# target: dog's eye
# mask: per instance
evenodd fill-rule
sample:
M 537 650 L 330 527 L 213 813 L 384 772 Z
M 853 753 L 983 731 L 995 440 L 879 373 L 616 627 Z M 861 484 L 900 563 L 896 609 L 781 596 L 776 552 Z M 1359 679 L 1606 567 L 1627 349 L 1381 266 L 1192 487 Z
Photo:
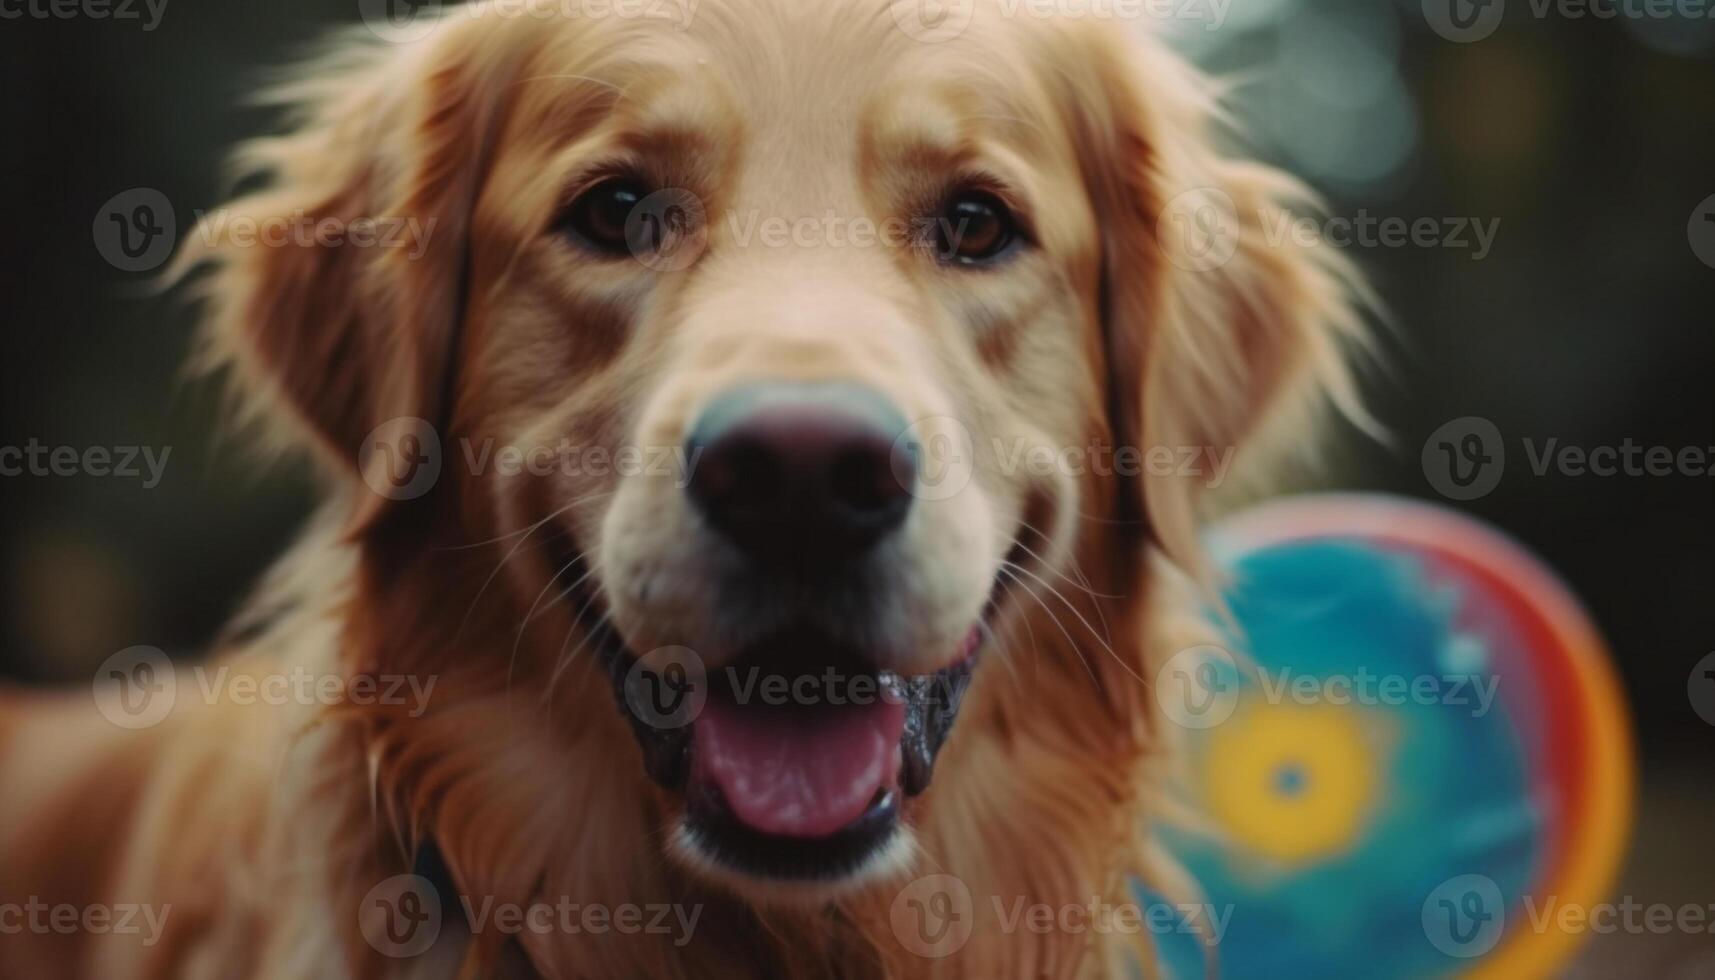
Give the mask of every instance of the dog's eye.
M 938 256 L 944 261 L 966 264 L 979 264 L 993 260 L 1007 251 L 1017 239 L 1017 223 L 1011 210 L 996 196 L 984 191 L 969 190 L 958 193 L 948 200 L 937 220 L 935 245 Z
M 600 182 L 580 195 L 564 213 L 556 226 L 594 250 L 615 255 L 624 255 L 629 252 L 628 223 L 634 210 L 650 192 L 642 183 L 631 178 L 615 177 Z

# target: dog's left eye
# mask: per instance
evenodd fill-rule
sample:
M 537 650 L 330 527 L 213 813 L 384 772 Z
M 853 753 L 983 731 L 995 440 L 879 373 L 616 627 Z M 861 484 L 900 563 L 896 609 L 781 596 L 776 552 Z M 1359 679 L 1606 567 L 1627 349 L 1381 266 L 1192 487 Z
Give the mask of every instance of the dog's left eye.
M 614 255 L 623 255 L 629 252 L 628 224 L 633 211 L 648 194 L 648 189 L 638 181 L 628 178 L 616 177 L 602 181 L 579 196 L 556 222 L 557 227 L 594 250 Z
M 935 247 L 937 255 L 944 261 L 972 265 L 989 262 L 1007 252 L 1018 238 L 1017 221 L 1010 208 L 996 196 L 985 191 L 969 190 L 953 195 L 943 207 L 936 221 Z

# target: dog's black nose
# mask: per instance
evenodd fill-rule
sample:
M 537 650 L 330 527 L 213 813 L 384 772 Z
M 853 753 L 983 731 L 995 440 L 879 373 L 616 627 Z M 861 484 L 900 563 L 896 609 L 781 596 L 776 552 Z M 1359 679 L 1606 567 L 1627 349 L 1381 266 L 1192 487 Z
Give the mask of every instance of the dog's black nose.
M 844 382 L 800 383 L 773 382 L 746 385 L 716 396 L 697 420 L 687 444 L 692 471 L 688 491 L 708 521 L 734 544 L 758 561 L 802 566 L 857 557 L 900 525 L 909 509 L 916 477 L 915 455 L 904 436 L 908 424 L 886 397 L 865 386 Z

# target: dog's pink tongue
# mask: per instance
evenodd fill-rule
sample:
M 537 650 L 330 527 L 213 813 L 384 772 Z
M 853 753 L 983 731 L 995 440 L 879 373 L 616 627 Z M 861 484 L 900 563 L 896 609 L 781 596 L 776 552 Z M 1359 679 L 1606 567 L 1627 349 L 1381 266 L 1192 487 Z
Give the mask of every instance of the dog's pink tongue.
M 903 705 L 879 698 L 872 704 L 796 709 L 740 706 L 721 696 L 710 697 L 693 728 L 693 777 L 712 781 L 720 790 L 731 813 L 744 824 L 762 833 L 799 838 L 821 838 L 833 835 L 860 817 L 882 787 L 897 782 L 905 714 Z

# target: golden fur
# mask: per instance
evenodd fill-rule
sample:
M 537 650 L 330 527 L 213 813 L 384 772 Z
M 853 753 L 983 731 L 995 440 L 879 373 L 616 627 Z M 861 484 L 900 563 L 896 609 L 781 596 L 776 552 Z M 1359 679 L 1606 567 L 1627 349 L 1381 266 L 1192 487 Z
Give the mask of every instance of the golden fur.
M 1243 473 L 1273 473 L 1276 441 L 1301 446 L 1315 406 L 1351 398 L 1340 348 L 1358 333 L 1349 275 L 1326 251 L 1265 242 L 1260 212 L 1300 194 L 1284 174 L 1217 153 L 1211 85 L 1159 43 L 1100 23 L 1006 19 L 987 3 L 957 40 L 924 45 L 900 32 L 884 0 L 703 0 L 687 30 L 643 19 L 516 16 L 485 5 L 453 10 L 427 37 L 395 44 L 348 38 L 275 92 L 293 111 L 285 134 L 247 145 L 239 162 L 270 182 L 230 203 L 225 215 L 408 216 L 435 221 L 426 251 L 193 242 L 179 261 L 208 301 L 203 367 L 229 371 L 246 432 L 312 456 L 328 478 L 328 504 L 215 653 L 242 671 L 435 676 L 431 710 L 184 703 L 165 724 L 136 733 L 107 726 L 82 699 L 13 698 L 0 713 L 0 899 L 171 904 L 167 936 L 152 948 L 104 936 L 7 937 L 7 975 L 194 978 L 485 975 L 564 977 L 1126 977 L 1149 953 L 1127 936 L 1003 933 L 986 896 L 1070 905 L 1127 900 L 1130 879 L 1172 880 L 1146 840 L 1171 742 L 1151 691 L 1156 663 L 1202 638 L 1194 586 L 1205 477 L 1005 473 L 986 448 L 997 438 L 1032 445 L 1234 448 Z M 859 376 L 921 416 L 959 416 L 978 438 L 973 492 L 935 515 L 900 562 L 923 606 L 893 610 L 924 655 L 944 646 L 1018 526 L 1024 560 L 1006 586 L 996 636 L 928 793 L 908 813 L 913 845 L 903 861 L 855 887 L 791 902 L 689 868 L 663 836 L 676 803 L 653 785 L 568 605 L 547 600 L 556 570 L 538 532 L 555 515 L 599 562 L 597 582 L 615 624 L 635 649 L 694 628 L 716 629 L 719 613 L 689 599 L 666 613 L 637 606 L 634 578 L 680 567 L 708 576 L 664 484 L 591 477 L 508 478 L 463 467 L 455 437 L 509 444 L 674 445 L 699 397 L 739 379 Z M 1001 172 L 1028 205 L 1038 247 L 1005 270 L 959 279 L 880 249 L 735 246 L 725 215 L 879 217 L 890 202 L 972 166 Z M 705 910 L 692 942 L 561 934 L 466 937 L 450 926 L 434 952 L 412 961 L 381 957 L 360 936 L 358 903 L 376 881 L 410 870 L 417 842 L 433 836 L 461 892 L 511 902 L 700 903 Z M 693 271 L 590 270 L 543 234 L 580 167 L 616 146 L 704 197 L 711 219 L 709 248 Z M 957 875 L 979 899 L 970 944 L 944 960 L 918 958 L 893 937 L 888 909 L 901 884 L 931 871 Z M 435 421 L 447 466 L 433 494 L 401 503 L 369 491 L 358 470 L 359 447 L 374 427 L 399 416 Z M 1227 263 L 1199 270 L 1161 216 L 1183 192 L 1226 194 L 1237 206 L 1237 251 Z

